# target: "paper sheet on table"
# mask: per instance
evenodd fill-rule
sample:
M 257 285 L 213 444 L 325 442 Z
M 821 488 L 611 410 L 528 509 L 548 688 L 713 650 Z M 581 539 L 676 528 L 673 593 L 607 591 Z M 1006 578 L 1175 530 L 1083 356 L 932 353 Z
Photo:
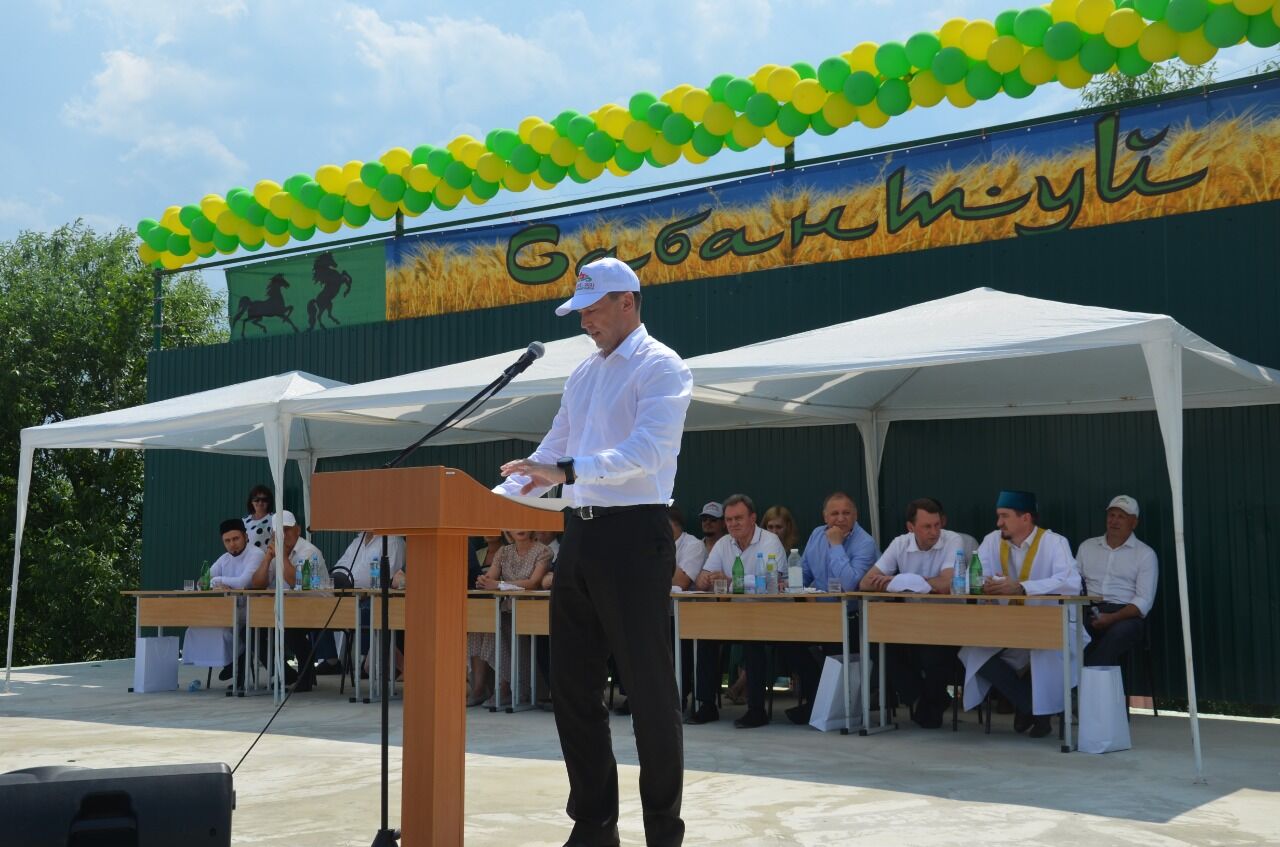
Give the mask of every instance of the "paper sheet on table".
M 524 495 L 500 494 L 500 495 L 519 504 L 547 511 L 561 511 L 573 505 L 569 498 L 536 497 Z
M 920 593 L 924 594 L 931 593 L 932 589 L 928 582 L 920 575 L 912 573 L 899 573 L 892 578 L 887 587 L 888 592 Z
M 525 589 L 520 585 L 504 581 L 499 581 L 498 590 L 503 591 L 524 591 Z

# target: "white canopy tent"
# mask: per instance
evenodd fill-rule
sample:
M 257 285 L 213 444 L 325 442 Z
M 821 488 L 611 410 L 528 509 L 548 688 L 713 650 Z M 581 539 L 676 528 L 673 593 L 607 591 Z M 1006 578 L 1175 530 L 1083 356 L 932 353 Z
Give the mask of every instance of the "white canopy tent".
M 873 532 L 879 538 L 878 478 L 885 437 L 891 421 L 1156 410 L 1163 438 L 1172 495 L 1177 574 L 1196 777 L 1202 777 L 1187 586 L 1182 483 L 1182 409 L 1280 403 L 1280 372 L 1246 362 L 1205 341 L 1167 316 L 1074 305 L 981 289 L 855 321 L 688 360 L 694 378 L 696 403 L 795 415 L 796 422 L 854 422 L 862 432 Z

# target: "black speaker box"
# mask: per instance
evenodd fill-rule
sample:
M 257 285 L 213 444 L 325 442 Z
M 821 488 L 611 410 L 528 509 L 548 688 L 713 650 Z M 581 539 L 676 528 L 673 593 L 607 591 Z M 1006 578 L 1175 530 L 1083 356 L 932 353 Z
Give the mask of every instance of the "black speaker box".
M 232 775 L 225 763 L 166 766 L 96 769 L 68 767 L 40 767 L 0 774 L 0 847 L 188 847 L 229 847 L 231 840 L 231 818 L 235 803 Z

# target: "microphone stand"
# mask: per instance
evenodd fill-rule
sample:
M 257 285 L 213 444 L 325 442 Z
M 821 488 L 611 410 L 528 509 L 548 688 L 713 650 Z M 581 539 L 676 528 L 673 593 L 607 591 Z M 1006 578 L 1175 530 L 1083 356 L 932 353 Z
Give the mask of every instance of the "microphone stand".
M 387 534 L 382 534 L 379 583 L 381 606 L 380 623 L 382 636 L 379 647 L 379 662 L 382 669 L 379 681 L 379 691 L 381 711 L 381 776 L 380 783 L 381 805 L 381 825 L 371 847 L 395 847 L 400 838 L 400 830 L 389 829 L 389 707 L 391 663 L 391 642 L 389 620 L 390 567 Z M 471 414 L 481 405 L 499 392 L 532 362 L 531 358 L 526 362 L 510 367 L 428 432 L 383 465 L 383 469 L 390 469 L 398 466 L 428 440 L 451 428 Z

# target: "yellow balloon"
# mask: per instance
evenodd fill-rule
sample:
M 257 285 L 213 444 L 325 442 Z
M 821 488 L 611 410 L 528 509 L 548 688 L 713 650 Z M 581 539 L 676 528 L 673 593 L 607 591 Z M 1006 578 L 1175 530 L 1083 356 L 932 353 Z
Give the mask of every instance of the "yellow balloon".
M 1007 35 L 996 38 L 990 45 L 985 57 L 989 66 L 997 72 L 1003 74 L 1008 73 L 1019 67 L 1025 51 L 1024 46 L 1014 35 Z
M 500 181 L 505 171 L 505 163 L 502 158 L 495 153 L 487 152 L 477 160 L 475 169 L 480 178 L 488 182 L 496 182 Z M 415 170 L 423 166 L 415 166 Z
M 879 45 L 873 42 L 861 42 L 852 49 L 847 57 L 852 71 L 864 71 L 874 74 L 878 73 L 875 63 L 875 55 L 878 49 Z
M 275 216 L 282 219 L 287 219 L 291 218 L 292 210 L 298 205 L 294 198 L 286 192 L 279 192 L 269 199 L 267 209 Z
M 1280 26 L 1280 1 L 1272 8 L 1272 12 L 1271 12 L 1274 23 L 1278 26 Z
M 856 108 L 841 92 L 837 92 L 828 97 L 822 108 L 822 116 L 830 125 L 838 129 L 848 126 L 856 120 Z M 929 72 L 923 71 L 917 74 L 917 78 Z
M 211 242 L 201 242 L 192 236 L 189 243 L 190 243 L 190 251 L 198 256 L 203 253 L 208 253 L 213 250 Z
M 242 219 L 237 219 L 236 231 L 235 233 L 242 243 L 248 244 L 261 243 L 264 239 L 265 231 Z
M 531 175 L 518 172 L 513 169 L 508 169 L 503 178 L 502 182 L 505 188 L 513 192 L 521 192 L 527 189 L 531 183 L 532 179 Z
M 916 74 L 909 84 L 909 88 L 913 102 L 923 107 L 931 107 L 938 104 L 945 95 L 945 88 L 939 83 L 930 70 L 923 70 Z
M 522 142 L 528 144 L 530 140 L 533 129 L 545 122 L 539 116 L 528 116 L 519 123 L 517 132 Z
M 1057 63 L 1045 51 L 1042 47 L 1036 47 L 1027 51 L 1022 60 L 1019 67 L 1021 75 L 1026 82 L 1035 85 L 1042 85 L 1053 80 L 1057 73 Z
M 1178 35 L 1165 21 L 1157 21 L 1152 23 L 1145 28 L 1140 37 L 1138 43 L 1139 52 L 1143 59 L 1150 62 L 1160 62 L 1170 59 L 1178 52 Z
M 721 102 L 715 102 L 706 109 L 703 118 L 703 124 L 708 131 L 718 136 L 723 136 L 731 132 L 736 116 L 732 108 L 728 104 Z
M 442 204 L 452 206 L 461 201 L 463 194 L 461 190 L 454 188 L 450 185 L 442 182 L 435 191 L 434 195 Z
M 977 102 L 975 98 L 970 94 L 962 81 L 945 87 L 947 100 L 955 107 L 962 109 L 967 108 Z
M 406 149 L 402 147 L 394 147 L 385 152 L 380 158 L 381 163 L 392 173 L 399 174 L 406 168 L 412 165 L 412 160 L 410 152 Z
M 172 231 L 177 231 L 177 227 L 182 226 L 178 216 L 180 210 L 180 206 L 169 206 L 164 211 L 160 218 L 159 223 Z
M 319 217 L 318 213 L 296 203 L 289 218 L 293 224 L 301 228 L 309 227 L 314 225 Z
M 1074 22 L 1076 17 L 1076 10 L 1081 0 L 1052 0 L 1049 10 L 1055 23 L 1067 21 Z
M 763 137 L 773 146 L 779 148 L 784 148 L 794 142 L 794 138 L 781 131 L 775 124 L 771 124 L 763 129 Z
M 713 101 L 711 96 L 705 89 L 692 89 L 681 101 L 681 112 L 693 121 L 698 122 L 702 121 L 705 111 Z
M 768 81 L 773 71 L 777 70 L 779 66 L 775 64 L 765 64 L 758 69 L 750 78 L 755 87 L 758 92 L 763 92 L 767 90 Z
M 585 152 L 580 150 L 574 162 L 574 167 L 579 175 L 585 179 L 592 180 L 600 176 L 604 170 L 604 164 L 593 160 Z
M 150 264 L 160 257 L 160 253 L 152 248 L 144 242 L 140 242 L 138 249 L 139 256 L 144 263 Z
M 680 148 L 670 143 L 666 139 L 659 135 L 655 139 L 649 151 L 654 160 L 663 165 L 670 165 L 677 161 L 680 157 Z
M 432 173 L 425 164 L 413 166 L 410 170 L 408 181 L 411 186 L 416 190 L 422 192 L 432 191 L 441 179 Z
M 646 123 L 635 121 L 627 127 L 622 140 L 628 149 L 635 153 L 643 153 L 648 151 L 653 143 L 656 135 L 655 131 Z
M 1237 10 L 1247 15 L 1255 15 L 1263 13 L 1274 6 L 1276 0 L 1234 0 L 1234 5 Z
M 342 168 L 343 179 L 346 186 L 352 182 L 360 180 L 360 173 L 364 163 L 358 160 L 350 160 Z M 333 193 L 345 193 L 345 188 Z
M 1137 43 L 1145 28 L 1145 22 L 1139 13 L 1133 9 L 1126 8 L 1116 10 L 1108 18 L 1103 30 L 1104 37 L 1109 44 L 1117 48 L 1127 47 Z
M 788 66 L 776 68 L 767 78 L 765 91 L 780 102 L 790 101 L 792 97 L 792 92 L 801 80 L 799 73 L 794 69 Z
M 530 139 L 528 143 L 539 153 L 543 155 L 549 154 L 554 143 L 559 136 L 554 127 L 549 124 L 543 123 L 533 129 L 530 133 Z
M 569 139 L 564 137 L 557 137 L 551 146 L 549 154 L 553 162 L 562 167 L 567 167 L 572 164 L 577 156 L 578 150 L 577 146 Z
M 731 133 L 734 141 L 744 148 L 750 148 L 760 143 L 765 134 L 765 129 L 751 123 L 745 115 L 741 115 L 736 119 Z
M 938 35 L 942 47 L 959 47 L 962 34 L 969 22 L 963 18 L 954 18 L 945 22 L 939 30 Z
M 472 187 L 468 186 L 464 191 L 464 195 L 469 202 L 473 205 L 478 206 L 484 205 L 488 200 L 477 195 Z
M 532 176 L 532 181 L 533 185 L 542 190 L 550 190 L 555 187 L 555 184 L 547 181 L 539 174 L 535 172 Z
M 879 107 L 875 101 L 873 101 L 863 106 L 857 107 L 858 121 L 869 128 L 878 128 L 884 125 L 888 122 L 889 118 Z
M 474 170 L 476 167 L 480 158 L 488 151 L 483 143 L 478 141 L 471 141 L 462 145 L 456 157 L 468 167 Z
M 607 167 L 611 174 L 618 177 L 624 177 L 629 175 L 631 172 L 626 170 L 619 165 L 612 159 L 606 163 Z
M 290 241 L 290 235 L 287 231 L 278 235 L 268 232 L 265 233 L 265 239 L 268 244 L 274 247 L 282 247 Z
M 1178 57 L 1186 64 L 1194 66 L 1202 65 L 1213 59 L 1218 52 L 1218 48 L 1211 44 L 1205 37 L 1202 29 L 1197 29 L 1190 32 L 1180 34 L 1178 38 L 1178 45 L 1177 49 Z
M 801 81 L 793 88 L 791 99 L 794 106 L 802 113 L 808 115 L 816 114 L 822 110 L 827 98 L 827 92 L 816 79 L 806 79 Z
M 240 220 L 234 212 L 229 209 L 225 209 L 214 221 L 216 229 L 225 235 L 238 235 L 239 230 Z
M 216 221 L 219 215 L 227 209 L 226 204 L 221 196 L 214 194 L 208 194 L 203 197 L 200 203 L 200 207 L 205 217 L 212 221 Z
M 346 183 L 340 167 L 332 164 L 326 164 L 317 169 L 314 177 L 324 191 L 331 193 L 339 193 Z
M 446 145 L 446 149 L 457 158 L 460 154 L 461 149 L 471 142 L 477 141 L 471 135 L 463 134 L 454 138 Z
M 620 141 L 623 139 L 626 129 L 633 121 L 629 113 L 625 110 L 620 109 L 615 111 L 610 112 L 603 117 L 603 129 L 616 141 Z
M 268 208 L 272 197 L 283 190 L 277 182 L 263 179 L 256 183 L 253 190 L 254 199 L 261 205 Z
M 1109 18 L 1116 10 L 1115 0 L 1082 0 L 1076 10 L 1076 22 L 1081 30 L 1090 34 L 1097 34 L 1103 32 Z
M 984 20 L 976 20 L 968 23 L 960 33 L 960 46 L 971 59 L 978 61 L 985 59 L 989 48 L 997 36 L 997 32 L 993 24 Z
M 342 227 L 342 220 L 340 219 L 331 221 L 323 218 L 316 219 L 315 227 L 319 230 L 327 234 L 331 234 L 336 232 Z
M 1077 57 L 1072 57 L 1068 59 L 1058 62 L 1057 74 L 1059 83 L 1070 89 L 1081 89 L 1092 79 L 1093 75 L 1082 67 Z
M 159 256 L 163 267 L 169 270 L 176 270 L 181 267 L 184 263 L 182 259 L 166 251 Z
M 376 193 L 375 189 L 369 187 L 359 180 L 356 180 L 349 184 L 346 192 L 346 199 L 358 205 L 369 205 L 372 198 Z
M 708 161 L 708 157 L 704 156 L 696 151 L 693 147 L 691 141 L 681 146 L 682 156 L 689 162 L 693 164 L 701 164 Z

